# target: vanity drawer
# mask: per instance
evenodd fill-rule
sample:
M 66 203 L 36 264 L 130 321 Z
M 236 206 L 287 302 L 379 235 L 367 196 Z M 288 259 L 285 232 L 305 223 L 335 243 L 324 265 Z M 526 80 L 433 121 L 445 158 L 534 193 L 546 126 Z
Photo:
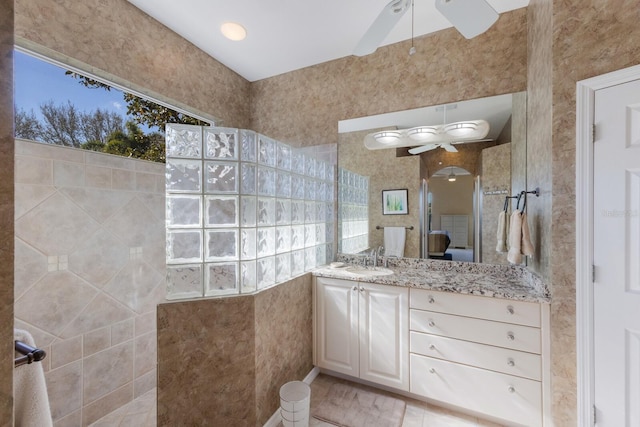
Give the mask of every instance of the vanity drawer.
M 441 313 L 410 309 L 410 330 L 420 332 L 460 339 L 468 341 L 540 354 L 541 350 L 541 334 L 540 329 L 531 327 L 459 316 L 455 316 Z
M 541 383 L 531 380 L 422 356 L 411 354 L 410 360 L 411 383 L 410 388 L 411 392 L 428 398 L 444 402 L 521 425 L 532 426 L 542 426 L 542 390 Z
M 529 326 L 540 327 L 541 311 L 539 303 L 535 303 L 469 295 L 419 289 L 410 289 L 410 307 L 418 309 L 465 316 Z
M 541 356 L 535 354 L 486 345 L 439 336 L 411 331 L 410 336 L 410 352 L 422 355 L 495 371 L 541 381 Z

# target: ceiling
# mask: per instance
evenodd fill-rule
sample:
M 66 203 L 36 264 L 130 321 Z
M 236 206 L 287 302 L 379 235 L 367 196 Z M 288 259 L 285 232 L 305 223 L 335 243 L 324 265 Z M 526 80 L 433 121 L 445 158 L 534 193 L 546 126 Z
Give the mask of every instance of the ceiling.
M 389 0 L 153 0 L 127 0 L 216 59 L 248 80 L 254 81 L 351 55 L 355 46 Z M 451 27 L 450 23 L 435 9 L 435 0 L 415 0 L 414 37 Z M 411 9 L 401 19 L 381 45 L 393 44 L 411 38 Z M 242 41 L 231 41 L 222 36 L 220 29 L 221 24 L 230 21 L 241 23 L 247 30 L 247 38 Z M 530 0 L 487 0 L 498 13 L 525 7 Z

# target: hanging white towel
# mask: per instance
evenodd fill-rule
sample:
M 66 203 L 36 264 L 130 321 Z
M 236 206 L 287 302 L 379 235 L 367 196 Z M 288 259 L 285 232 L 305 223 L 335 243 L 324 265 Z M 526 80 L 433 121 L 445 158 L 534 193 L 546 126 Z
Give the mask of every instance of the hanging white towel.
M 384 240 L 385 256 L 403 257 L 406 237 L 406 231 L 405 227 L 384 227 Z
M 14 368 L 14 405 L 15 427 L 48 427 L 53 426 L 43 367 L 41 362 L 34 362 L 34 363 L 18 366 Z M 28 331 L 18 329 L 14 329 L 14 339 L 20 341 L 32 347 L 36 347 L 33 337 Z
M 523 212 L 521 216 L 522 218 L 522 234 L 521 253 L 526 256 L 533 257 L 535 250 L 533 245 L 531 241 L 530 233 L 527 218 L 527 214 Z
M 520 211 L 515 209 L 510 218 L 508 241 L 509 247 L 507 257 L 508 261 L 513 264 L 518 264 L 522 263 L 521 245 L 522 243 L 522 217 Z
M 499 213 L 498 217 L 497 236 L 496 252 L 507 252 L 507 247 L 508 219 L 507 214 L 504 210 Z

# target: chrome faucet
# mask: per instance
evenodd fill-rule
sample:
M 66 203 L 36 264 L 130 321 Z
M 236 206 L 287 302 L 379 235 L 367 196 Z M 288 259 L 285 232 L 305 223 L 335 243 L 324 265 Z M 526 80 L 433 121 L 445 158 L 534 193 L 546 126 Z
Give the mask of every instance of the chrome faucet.
M 378 257 L 382 256 L 382 253 L 384 249 L 383 246 L 379 246 L 377 249 L 373 249 L 371 253 L 373 264 L 374 268 L 378 266 Z

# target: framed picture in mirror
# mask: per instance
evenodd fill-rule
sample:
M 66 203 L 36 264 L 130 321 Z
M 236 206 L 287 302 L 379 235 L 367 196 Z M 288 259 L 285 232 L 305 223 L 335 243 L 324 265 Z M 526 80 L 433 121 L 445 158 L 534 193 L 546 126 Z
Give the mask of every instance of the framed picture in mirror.
M 408 214 L 408 189 L 393 189 L 391 190 L 382 190 L 382 206 L 384 215 L 403 215 Z

